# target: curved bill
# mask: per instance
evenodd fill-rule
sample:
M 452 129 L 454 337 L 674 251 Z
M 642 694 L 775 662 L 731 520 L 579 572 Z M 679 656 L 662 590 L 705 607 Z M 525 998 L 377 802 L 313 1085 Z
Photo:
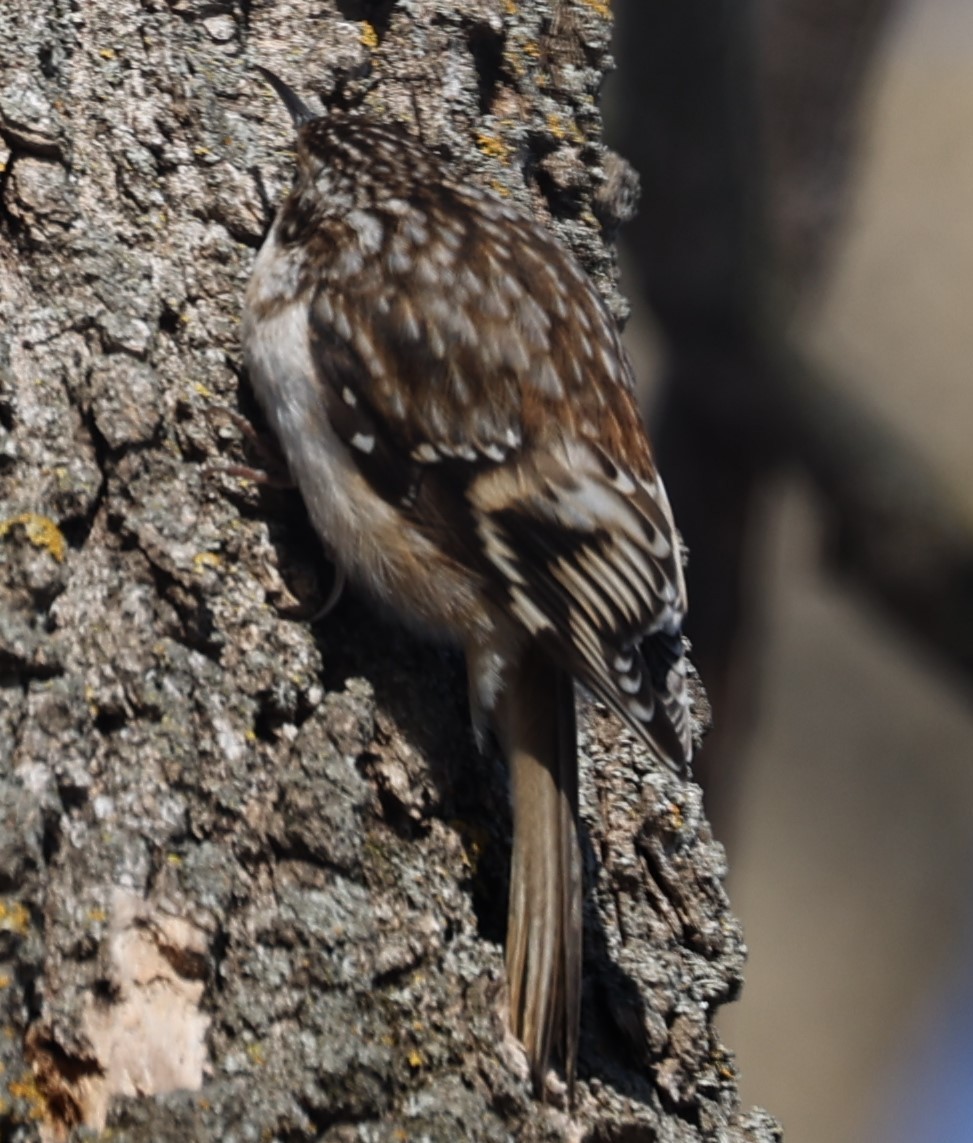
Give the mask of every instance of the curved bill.
M 255 65 L 257 69 L 281 99 L 288 111 L 296 128 L 300 127 L 318 117 L 297 95 L 292 89 L 270 70 L 260 65 Z

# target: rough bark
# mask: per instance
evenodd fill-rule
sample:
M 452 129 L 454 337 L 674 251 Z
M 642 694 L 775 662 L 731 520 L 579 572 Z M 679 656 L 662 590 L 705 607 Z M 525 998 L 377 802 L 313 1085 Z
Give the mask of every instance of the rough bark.
M 629 208 L 630 181 L 601 144 L 597 92 L 607 61 L 606 5 L 587 0 L 552 6 L 496 0 L 209 5 L 189 0 L 8 0 L 0 9 L 0 885 L 0 1139 L 81 1139 L 107 1125 L 114 1141 L 431 1139 L 772 1140 L 777 1129 L 764 1113 L 740 1111 L 733 1063 L 712 1026 L 715 1010 L 739 991 L 745 950 L 723 893 L 724 857 L 702 818 L 698 789 L 659 771 L 603 710 L 583 707 L 583 800 L 589 892 L 580 1099 L 572 1114 L 555 1094 L 546 1106 L 532 1099 L 522 1054 L 504 1034 L 502 944 L 510 826 L 503 764 L 477 754 L 469 732 L 461 664 L 451 651 L 429 646 L 351 596 L 319 623 L 307 620 L 328 594 L 331 574 L 293 493 L 239 479 L 229 467 L 257 459 L 236 415 L 254 411 L 239 365 L 237 318 L 249 267 L 289 168 L 287 119 L 252 71 L 256 61 L 276 69 L 309 97 L 353 99 L 411 126 L 469 176 L 512 195 L 552 223 L 621 313 L 606 233 Z

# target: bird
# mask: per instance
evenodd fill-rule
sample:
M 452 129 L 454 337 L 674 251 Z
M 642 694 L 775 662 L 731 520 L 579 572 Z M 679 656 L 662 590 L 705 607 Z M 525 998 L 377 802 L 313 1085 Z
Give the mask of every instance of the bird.
M 309 518 L 342 574 L 411 625 L 458 644 L 465 653 L 473 728 L 482 747 L 492 732 L 509 766 L 513 829 L 505 959 L 510 1029 L 524 1047 L 535 1089 L 542 1099 L 553 1055 L 574 1098 L 580 1030 L 583 938 L 575 679 L 611 708 L 656 757 L 682 774 L 694 748 L 683 626 L 686 598 L 681 544 L 636 403 L 633 369 L 607 305 L 575 258 L 538 220 L 495 192 L 472 183 L 406 128 L 348 106 L 315 113 L 275 73 L 259 69 L 289 111 L 296 133 L 296 173 L 255 260 L 242 317 L 243 357 L 250 383 L 308 509 Z

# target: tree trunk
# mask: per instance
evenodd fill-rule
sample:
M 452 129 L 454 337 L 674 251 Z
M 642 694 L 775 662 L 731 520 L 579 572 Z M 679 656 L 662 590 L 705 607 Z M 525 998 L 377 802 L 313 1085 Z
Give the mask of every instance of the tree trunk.
M 778 1137 L 769 1116 L 740 1112 L 733 1064 L 712 1027 L 715 1010 L 739 991 L 745 950 L 722 889 L 723 857 L 702 817 L 698 789 L 659 771 L 604 710 L 582 703 L 583 809 L 589 887 L 580 1091 L 576 1108 L 533 1099 L 521 1050 L 504 1031 L 503 925 L 510 824 L 503 764 L 478 754 L 469 732 L 461 660 L 387 622 L 354 595 L 316 622 L 333 577 L 294 493 L 240 477 L 239 465 L 270 463 L 241 420 L 255 411 L 239 367 L 238 316 L 249 268 L 290 170 L 290 125 L 252 65 L 269 65 L 310 99 L 354 101 L 417 132 L 469 178 L 508 194 L 542 216 L 574 250 L 621 316 L 607 232 L 628 212 L 631 188 L 624 164 L 604 152 L 596 94 L 608 60 L 607 4 L 428 0 L 202 4 L 199 0 L 5 0 L 0 17 L 0 1139 L 82 1139 L 84 1127 L 111 1127 L 113 1140 L 681 1140 L 764 1141 Z

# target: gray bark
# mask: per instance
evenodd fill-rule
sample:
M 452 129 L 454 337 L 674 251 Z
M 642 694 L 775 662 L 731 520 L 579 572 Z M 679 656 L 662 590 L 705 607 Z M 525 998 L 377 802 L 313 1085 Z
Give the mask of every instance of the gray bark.
M 605 711 L 583 707 L 583 798 L 589 889 L 580 1097 L 576 1110 L 533 1100 L 520 1050 L 504 1033 L 502 941 L 510 826 L 503 766 L 471 743 L 460 660 L 390 623 L 353 595 L 317 624 L 307 620 L 328 594 L 331 574 L 294 493 L 240 479 L 229 467 L 259 460 L 233 413 L 254 411 L 239 365 L 238 311 L 250 264 L 289 170 L 287 118 L 253 71 L 257 61 L 277 70 L 306 96 L 360 98 L 374 113 L 405 122 L 472 179 L 500 188 L 543 216 L 573 248 L 621 315 L 606 232 L 629 210 L 626 168 L 603 150 L 596 96 L 608 59 L 604 5 L 425 0 L 391 3 L 204 4 L 193 0 L 8 0 L 0 9 L 0 1031 L 0 1139 L 89 1139 L 107 1125 L 114 1141 L 159 1140 L 773 1140 L 777 1128 L 763 1112 L 740 1110 L 733 1064 L 712 1026 L 716 1009 L 740 990 L 745 949 L 722 888 L 725 861 L 702 816 L 698 789 L 659 772 Z

